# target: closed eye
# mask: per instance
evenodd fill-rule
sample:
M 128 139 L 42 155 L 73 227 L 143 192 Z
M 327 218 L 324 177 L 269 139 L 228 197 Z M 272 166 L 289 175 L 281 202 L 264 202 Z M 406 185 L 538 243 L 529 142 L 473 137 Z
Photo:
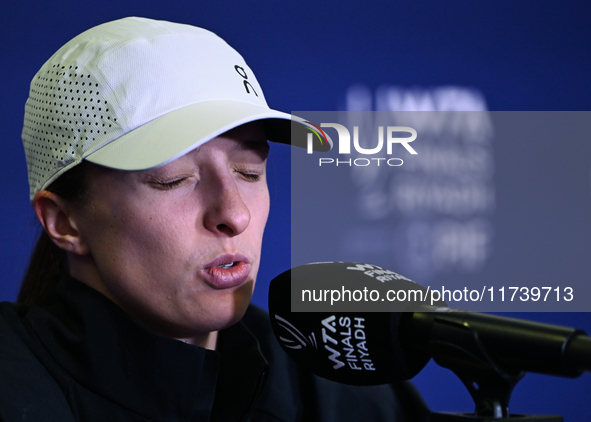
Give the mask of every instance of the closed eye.
M 184 177 L 172 180 L 156 180 L 152 182 L 152 185 L 158 189 L 164 190 L 168 190 L 173 189 L 181 185 L 187 178 L 185 177 Z
M 257 182 L 260 180 L 261 176 L 260 174 L 247 172 L 242 171 L 238 171 L 238 172 L 245 180 L 253 182 Z

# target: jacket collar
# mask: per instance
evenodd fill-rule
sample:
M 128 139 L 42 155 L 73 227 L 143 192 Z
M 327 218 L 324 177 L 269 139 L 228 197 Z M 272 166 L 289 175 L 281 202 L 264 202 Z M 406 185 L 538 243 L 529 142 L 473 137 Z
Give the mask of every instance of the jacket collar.
M 91 288 L 69 277 L 64 277 L 57 286 L 54 296 L 38 306 L 31 307 L 26 316 L 30 327 L 63 373 L 63 383 L 70 377 L 86 390 L 99 395 L 118 405 L 151 419 L 176 420 L 241 420 L 249 414 L 266 377 L 268 365 L 261 354 L 256 340 L 241 323 L 219 332 L 218 351 L 207 350 L 156 334 L 140 325 L 110 300 Z

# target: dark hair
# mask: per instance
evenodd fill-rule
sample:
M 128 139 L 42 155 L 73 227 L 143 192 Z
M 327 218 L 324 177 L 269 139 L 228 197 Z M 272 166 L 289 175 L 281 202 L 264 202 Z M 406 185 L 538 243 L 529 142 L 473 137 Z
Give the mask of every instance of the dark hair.
M 26 305 L 32 305 L 37 303 L 51 291 L 53 290 L 63 274 L 68 274 L 67 257 L 65 251 L 58 247 L 43 229 L 34 248 L 17 297 L 17 302 Z M 92 164 L 83 160 L 82 163 L 74 167 L 62 175 L 49 186 L 47 190 L 76 205 L 82 204 L 87 186 L 86 180 L 87 168 Z

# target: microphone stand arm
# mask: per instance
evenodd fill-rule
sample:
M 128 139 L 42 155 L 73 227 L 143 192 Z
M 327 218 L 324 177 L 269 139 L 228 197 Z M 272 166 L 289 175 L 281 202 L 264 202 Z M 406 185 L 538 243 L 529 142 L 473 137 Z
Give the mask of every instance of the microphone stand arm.
M 459 377 L 470 393 L 475 403 L 475 413 L 432 413 L 430 422 L 503 422 L 507 421 L 532 422 L 563 422 L 563 418 L 559 416 L 523 415 L 511 415 L 509 411 L 509 403 L 512 392 L 517 383 L 522 379 L 526 372 L 518 370 L 509 370 L 494 359 L 483 342 L 477 325 L 461 319 L 458 314 L 447 314 L 443 313 L 426 317 L 430 329 L 429 350 L 436 364 L 451 370 Z M 421 328 L 426 328 L 426 323 Z

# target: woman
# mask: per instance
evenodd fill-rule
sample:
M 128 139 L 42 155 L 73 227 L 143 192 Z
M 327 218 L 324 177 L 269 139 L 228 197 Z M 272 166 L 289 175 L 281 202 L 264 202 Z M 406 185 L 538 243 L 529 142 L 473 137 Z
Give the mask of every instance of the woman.
M 196 27 L 129 17 L 95 27 L 71 40 L 49 59 L 33 79 L 25 113 L 23 136 L 29 173 L 30 195 L 35 213 L 44 230 L 32 258 L 16 305 L 5 303 L 0 306 L 0 420 L 110 421 L 369 420 L 409 420 L 425 417 L 425 408 L 406 384 L 360 389 L 334 384 L 299 369 L 282 353 L 272 336 L 265 313 L 249 305 L 259 265 L 262 236 L 269 208 L 265 169 L 269 141 L 289 142 L 290 116 L 268 108 L 260 85 L 240 55 L 214 34 Z

